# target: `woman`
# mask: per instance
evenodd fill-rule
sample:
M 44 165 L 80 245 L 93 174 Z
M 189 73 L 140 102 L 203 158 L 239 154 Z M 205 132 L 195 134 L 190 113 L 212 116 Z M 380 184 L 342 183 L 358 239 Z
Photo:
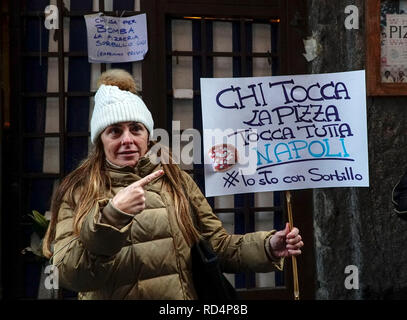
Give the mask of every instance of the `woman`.
M 300 254 L 303 244 L 298 229 L 266 232 L 257 232 L 244 235 L 231 235 L 227 233 L 192 178 L 175 164 L 157 163 L 157 155 L 149 151 L 153 143 L 148 141 L 153 132 L 153 120 L 149 111 L 143 102 L 135 93 L 135 84 L 130 74 L 120 70 L 110 70 L 103 74 L 99 81 L 100 86 L 95 96 L 95 105 L 91 121 L 91 141 L 95 146 L 94 150 L 82 164 L 64 179 L 54 195 L 51 208 L 52 216 L 43 247 L 44 254 L 49 257 L 53 256 L 53 262 L 58 268 L 60 286 L 79 292 L 79 299 L 197 299 L 192 281 L 190 247 L 201 237 L 209 240 L 219 257 L 224 272 L 235 272 L 250 270 L 256 272 L 267 272 L 276 267 L 281 269 L 284 257 Z

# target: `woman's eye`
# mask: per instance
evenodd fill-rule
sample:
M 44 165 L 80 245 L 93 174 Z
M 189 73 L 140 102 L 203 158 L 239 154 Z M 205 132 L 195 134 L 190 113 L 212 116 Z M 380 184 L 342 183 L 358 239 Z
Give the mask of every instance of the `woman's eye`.
M 135 125 L 131 127 L 131 131 L 134 132 L 138 132 L 143 128 L 139 125 Z
M 119 135 L 120 133 L 120 129 L 118 128 L 112 128 L 109 130 L 109 134 L 114 135 Z

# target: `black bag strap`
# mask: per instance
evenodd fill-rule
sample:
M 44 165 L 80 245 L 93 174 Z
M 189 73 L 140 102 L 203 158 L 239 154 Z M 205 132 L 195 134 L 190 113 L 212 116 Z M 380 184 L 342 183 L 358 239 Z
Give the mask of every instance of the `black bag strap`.
M 218 258 L 211 245 L 210 242 L 204 239 L 200 239 L 191 249 L 192 269 L 192 276 L 195 289 L 198 295 L 199 300 L 237 300 L 238 298 L 236 290 L 230 283 L 223 274 L 221 270 Z

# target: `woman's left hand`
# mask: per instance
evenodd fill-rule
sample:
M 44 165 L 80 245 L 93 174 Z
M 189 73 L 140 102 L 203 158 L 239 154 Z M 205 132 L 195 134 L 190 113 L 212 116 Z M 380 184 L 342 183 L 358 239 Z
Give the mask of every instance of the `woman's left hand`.
M 296 256 L 302 254 L 300 249 L 304 244 L 302 238 L 299 233 L 299 229 L 295 227 L 290 231 L 289 225 L 290 224 L 286 223 L 286 228 L 283 230 L 277 232 L 272 236 L 270 240 L 271 252 L 274 257 L 278 258 L 285 257 Z

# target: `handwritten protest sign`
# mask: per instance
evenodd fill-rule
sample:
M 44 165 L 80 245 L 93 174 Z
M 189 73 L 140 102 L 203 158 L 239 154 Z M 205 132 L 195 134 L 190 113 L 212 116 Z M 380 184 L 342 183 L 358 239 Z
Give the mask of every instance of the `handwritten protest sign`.
M 138 61 L 143 59 L 148 50 L 146 19 L 146 14 L 142 14 L 134 16 L 120 18 L 118 17 L 105 16 L 98 12 L 97 14 L 85 15 L 88 39 L 88 59 L 90 63 L 112 63 Z
M 334 187 L 360 187 L 369 185 L 366 115 L 365 71 L 354 71 L 352 72 L 291 76 L 201 79 L 201 91 L 204 137 L 205 182 L 206 196 L 211 196 L 252 192 Z

